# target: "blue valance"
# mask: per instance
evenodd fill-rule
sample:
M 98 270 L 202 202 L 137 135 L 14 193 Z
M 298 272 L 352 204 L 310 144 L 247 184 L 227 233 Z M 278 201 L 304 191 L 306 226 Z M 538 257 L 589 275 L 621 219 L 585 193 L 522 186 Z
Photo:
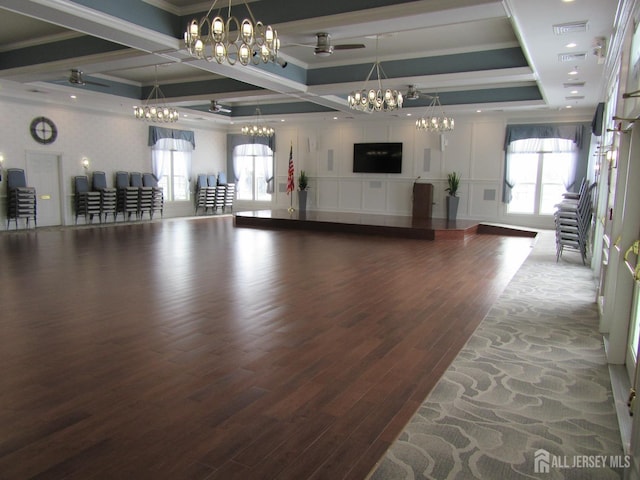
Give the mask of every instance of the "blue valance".
M 239 145 L 250 144 L 262 144 L 268 146 L 275 153 L 275 134 L 270 137 L 254 136 L 250 136 L 238 134 L 227 134 L 227 147 L 229 153 L 233 152 L 234 148 Z
M 148 145 L 152 146 L 156 144 L 159 139 L 168 138 L 187 141 L 191 143 L 195 150 L 195 140 L 193 131 L 189 131 L 165 128 L 161 127 L 153 126 L 149 126 L 149 136 Z
M 584 126 L 581 124 L 549 124 L 545 125 L 527 124 L 522 125 L 511 125 L 507 126 L 504 148 L 506 152 L 511 142 L 524 139 L 535 138 L 560 138 L 572 140 L 580 150 L 582 149 L 583 137 L 583 130 Z

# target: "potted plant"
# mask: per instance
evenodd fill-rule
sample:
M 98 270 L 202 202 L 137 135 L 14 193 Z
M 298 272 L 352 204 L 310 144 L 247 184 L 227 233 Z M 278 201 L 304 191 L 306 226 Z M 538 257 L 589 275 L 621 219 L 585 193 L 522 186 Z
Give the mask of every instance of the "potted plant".
M 457 194 L 461 177 L 457 172 L 452 172 L 447 175 L 447 182 L 448 186 L 444 190 L 449 194 L 446 198 L 446 208 L 447 220 L 454 221 L 456 220 L 458 207 L 459 203 L 459 198 Z
M 308 178 L 304 170 L 301 170 L 299 174 L 298 181 L 299 210 L 302 212 L 306 211 L 307 196 L 308 182 Z

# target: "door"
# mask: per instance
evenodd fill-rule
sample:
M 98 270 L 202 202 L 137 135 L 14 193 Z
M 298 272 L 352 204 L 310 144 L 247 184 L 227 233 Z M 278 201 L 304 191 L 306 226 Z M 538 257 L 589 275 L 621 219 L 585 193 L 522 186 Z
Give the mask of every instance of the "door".
M 27 185 L 35 188 L 37 205 L 36 216 L 38 226 L 54 226 L 62 224 L 62 212 L 60 174 L 60 156 L 56 154 L 52 154 L 41 152 L 27 152 L 27 166 L 26 171 L 27 181 Z

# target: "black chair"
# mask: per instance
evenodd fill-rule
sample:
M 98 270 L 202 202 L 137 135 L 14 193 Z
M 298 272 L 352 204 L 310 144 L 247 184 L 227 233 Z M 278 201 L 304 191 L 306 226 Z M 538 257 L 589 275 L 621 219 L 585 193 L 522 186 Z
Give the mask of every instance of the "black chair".
M 154 175 L 150 173 L 143 173 L 142 178 L 143 187 L 147 188 L 151 188 L 152 194 L 150 215 L 151 219 L 156 211 L 160 211 L 161 217 L 163 216 L 163 207 L 164 201 L 163 192 L 162 188 L 158 186 L 158 181 Z
M 26 222 L 26 227 L 28 228 L 30 219 L 34 219 L 34 226 L 37 226 L 36 211 L 36 205 L 37 205 L 35 188 L 27 186 L 25 173 L 23 169 L 13 168 L 7 169 L 7 230 L 9 227 L 11 219 L 15 220 L 16 230 L 18 227 L 18 219 L 24 218 Z
M 130 219 L 131 215 L 135 214 L 137 219 L 138 213 L 138 205 L 139 187 L 131 186 L 130 175 L 128 172 L 118 171 L 116 174 L 117 204 L 117 211 L 118 213 L 122 212 L 125 220 Z
M 92 174 L 92 189 L 100 193 L 101 207 L 101 220 L 104 215 L 104 221 L 108 221 L 108 215 L 112 213 L 115 223 L 117 215 L 117 192 L 116 188 L 111 188 L 107 186 L 107 182 L 105 172 L 97 171 Z
M 203 209 L 206 213 L 207 206 L 208 182 L 207 175 L 201 174 L 197 175 L 195 190 L 195 214 L 197 215 L 199 209 Z
M 86 175 L 74 176 L 74 187 L 75 193 L 74 197 L 75 215 L 75 222 L 77 225 L 79 216 L 85 216 L 85 223 L 91 223 L 95 215 L 97 215 L 101 221 L 101 196 L 100 192 L 90 190 L 89 181 Z

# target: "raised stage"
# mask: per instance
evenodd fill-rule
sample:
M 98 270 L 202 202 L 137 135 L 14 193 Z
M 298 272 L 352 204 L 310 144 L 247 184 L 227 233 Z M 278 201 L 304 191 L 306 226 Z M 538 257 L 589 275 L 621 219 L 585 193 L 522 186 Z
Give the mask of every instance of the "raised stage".
M 464 239 L 479 233 L 495 233 L 504 235 L 535 236 L 535 232 L 517 229 L 513 230 L 508 227 L 495 227 L 471 220 L 458 220 L 450 222 L 445 219 L 420 220 L 414 221 L 410 216 L 394 216 L 371 214 L 314 211 L 300 212 L 296 210 L 290 212 L 284 208 L 276 210 L 266 210 L 238 212 L 234 214 L 234 226 L 239 227 L 247 227 L 271 229 L 295 229 L 334 232 L 381 235 L 395 237 L 431 240 L 452 239 Z

